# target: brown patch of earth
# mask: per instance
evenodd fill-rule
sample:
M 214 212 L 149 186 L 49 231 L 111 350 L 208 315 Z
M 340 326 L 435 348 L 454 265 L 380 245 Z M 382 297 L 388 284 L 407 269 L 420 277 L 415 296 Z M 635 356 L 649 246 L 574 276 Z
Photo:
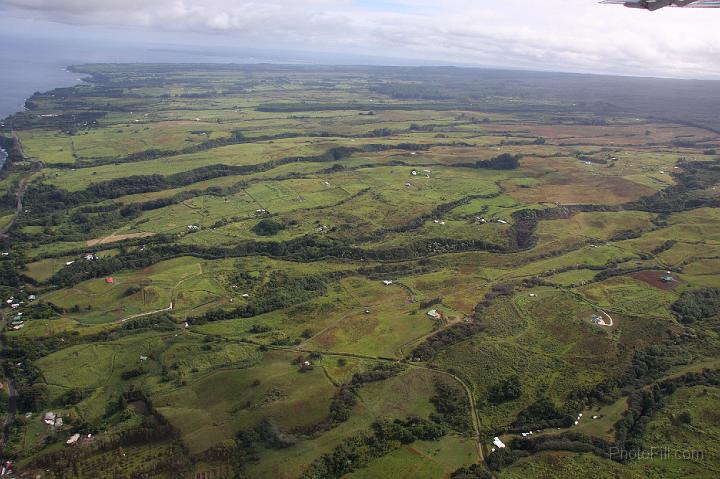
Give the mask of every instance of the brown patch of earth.
M 101 245 L 124 240 L 127 239 L 148 237 L 153 235 L 156 233 L 144 232 L 142 233 L 132 233 L 116 235 L 114 234 L 101 238 L 97 238 L 86 242 L 87 246 L 92 246 Z
M 672 290 L 682 283 L 674 274 L 668 274 L 662 271 L 643 271 L 639 272 L 633 273 L 628 276 L 659 289 L 667 291 Z M 673 277 L 673 281 L 665 281 L 661 278 L 668 276 Z

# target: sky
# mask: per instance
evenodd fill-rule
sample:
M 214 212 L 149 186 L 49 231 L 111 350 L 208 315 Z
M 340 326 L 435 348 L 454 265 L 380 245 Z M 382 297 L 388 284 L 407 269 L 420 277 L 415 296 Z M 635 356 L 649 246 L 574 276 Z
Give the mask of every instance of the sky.
M 720 79 L 720 46 L 717 30 L 720 25 L 720 9 L 664 9 L 654 12 L 597 4 L 595 0 L 161 0 L 0 0 L 0 31 L 17 37 L 70 38 L 83 42 L 120 42 L 140 48 L 159 44 L 184 48 L 238 50 L 248 49 L 282 51 L 287 59 L 297 56 L 317 62 L 332 58 L 333 63 L 446 64 L 592 73 L 708 79 Z

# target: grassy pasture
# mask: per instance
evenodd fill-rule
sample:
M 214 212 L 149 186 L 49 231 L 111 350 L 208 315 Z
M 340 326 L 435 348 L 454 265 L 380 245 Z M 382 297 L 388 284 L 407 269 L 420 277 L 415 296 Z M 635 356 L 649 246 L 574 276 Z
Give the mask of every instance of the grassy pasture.
M 351 311 L 340 311 L 334 314 L 329 326 L 316 335 L 306 345 L 324 351 L 339 351 L 363 354 L 374 356 L 394 356 L 398 354 L 398 348 L 407 342 L 431 332 L 433 327 L 433 320 L 426 315 L 426 311 L 418 309 L 405 289 L 397 285 L 385 286 L 379 281 L 372 282 L 359 278 L 352 277 L 340 281 L 343 288 L 356 305 Z
M 625 231 L 642 231 L 652 228 L 651 220 L 654 215 L 644 212 L 627 211 L 608 213 L 604 212 L 586 213 L 580 213 L 567 220 L 542 221 L 538 229 L 539 240 L 540 244 L 547 242 L 564 240 L 570 237 L 581 239 L 607 240 L 619 233 Z
M 668 307 L 678 298 L 677 294 L 671 291 L 663 291 L 640 281 L 627 277 L 618 277 L 609 279 L 599 283 L 578 287 L 577 291 L 590 300 L 609 310 L 634 315 L 653 315 L 659 318 L 671 320 L 673 317 Z

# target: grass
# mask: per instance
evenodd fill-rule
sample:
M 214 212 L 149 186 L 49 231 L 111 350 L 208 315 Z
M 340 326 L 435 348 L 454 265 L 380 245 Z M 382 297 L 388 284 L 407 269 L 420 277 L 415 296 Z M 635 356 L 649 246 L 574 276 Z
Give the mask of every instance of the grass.
M 433 331 L 433 321 L 413 303 L 406 290 L 399 286 L 386 286 L 377 280 L 373 282 L 358 278 L 349 278 L 341 281 L 341 285 L 355 304 L 351 311 L 341 311 L 335 315 L 330 326 L 309 341 L 308 346 L 327 351 L 339 351 L 377 356 L 394 356 L 398 354 L 398 348 L 407 342 Z

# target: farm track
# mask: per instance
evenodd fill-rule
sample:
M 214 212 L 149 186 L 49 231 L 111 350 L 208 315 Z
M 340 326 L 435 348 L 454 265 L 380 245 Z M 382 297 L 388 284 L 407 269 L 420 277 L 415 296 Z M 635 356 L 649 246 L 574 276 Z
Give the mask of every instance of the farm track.
M 168 307 L 152 311 L 141 313 L 134 314 L 120 319 L 113 322 L 115 323 L 123 323 L 129 320 L 135 319 L 146 316 L 159 313 L 171 311 L 174 305 L 172 299 Z

